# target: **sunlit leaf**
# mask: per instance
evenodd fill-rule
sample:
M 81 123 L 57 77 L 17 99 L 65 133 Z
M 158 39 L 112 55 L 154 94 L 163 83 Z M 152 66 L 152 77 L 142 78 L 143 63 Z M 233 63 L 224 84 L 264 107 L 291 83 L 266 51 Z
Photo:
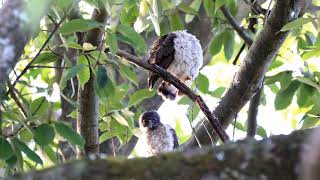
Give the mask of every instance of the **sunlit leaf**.
M 182 21 L 180 16 L 179 13 L 174 13 L 172 14 L 168 17 L 169 19 L 170 26 L 172 31 L 178 30 L 182 30 L 184 29 L 184 25 L 183 21 Z
M 213 0 L 203 0 L 203 4 L 207 15 L 210 17 L 214 17 L 215 13 L 215 4 Z
M 101 143 L 107 140 L 116 136 L 113 132 L 113 135 L 111 131 L 107 131 L 105 132 L 104 133 L 100 135 L 99 139 L 99 143 Z
M 122 76 L 126 78 L 132 82 L 137 86 L 138 86 L 139 81 L 137 75 L 133 69 L 132 69 L 128 66 L 124 65 L 120 65 L 120 69 L 119 69 Z
M 133 93 L 130 97 L 129 102 L 129 106 L 131 106 L 139 103 L 143 100 L 147 98 L 153 97 L 155 95 L 155 91 L 150 91 L 147 89 L 142 89 L 140 90 L 139 90 Z
M 296 28 L 303 26 L 303 25 L 308 23 L 312 21 L 314 19 L 310 18 L 299 18 L 295 20 L 288 23 L 282 27 L 280 31 L 286 31 Z
M 83 47 L 80 45 L 76 43 L 70 42 L 66 42 L 68 43 L 65 43 L 59 46 L 64 47 L 76 49 L 83 50 Z
M 88 61 L 86 57 L 82 55 L 78 58 L 77 65 L 82 66 L 83 68 L 82 67 L 77 75 L 79 82 L 82 88 L 83 88 L 84 84 L 90 79 L 90 72 L 89 65 Z
M 57 61 L 59 59 L 59 55 L 58 57 L 57 55 L 53 53 L 48 51 L 45 51 L 41 53 L 38 57 L 33 64 L 42 64 L 51 63 Z
M 262 137 L 265 138 L 267 137 L 267 135 L 266 131 L 262 126 L 258 126 L 257 129 L 257 134 Z
M 29 110 L 30 115 L 33 116 L 39 117 L 45 114 L 48 110 L 49 104 L 48 100 L 44 97 L 40 97 L 40 98 L 33 100 L 30 105 Z
M 183 2 L 178 5 L 178 9 L 182 11 L 187 14 L 196 15 L 198 15 L 198 12 L 194 9 L 192 8 L 187 4 Z

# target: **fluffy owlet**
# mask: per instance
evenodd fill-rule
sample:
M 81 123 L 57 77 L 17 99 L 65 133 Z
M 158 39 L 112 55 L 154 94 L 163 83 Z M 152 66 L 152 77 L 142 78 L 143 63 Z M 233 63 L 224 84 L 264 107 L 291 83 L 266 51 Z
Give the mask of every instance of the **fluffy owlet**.
M 148 62 L 151 64 L 155 64 L 165 69 L 178 78 L 183 83 L 190 87 L 193 81 L 199 73 L 199 70 L 203 63 L 203 55 L 202 48 L 200 44 L 198 39 L 193 35 L 185 31 L 176 31 L 171 33 L 164 35 L 154 42 L 148 54 Z M 174 100 L 177 94 L 181 95 L 175 87 L 171 84 L 167 82 L 163 81 L 158 88 L 158 93 L 164 98 Z M 152 73 L 149 75 L 148 82 L 149 87 L 151 90 L 159 77 L 158 75 Z
M 178 148 L 179 144 L 178 143 L 178 139 L 175 130 L 168 125 L 164 124 L 161 123 L 159 114 L 155 111 L 147 111 L 140 116 L 139 121 L 139 125 L 142 132 L 142 136 L 140 137 L 145 147 L 145 153 L 143 153 L 147 156 L 150 156 L 158 154 L 158 153 L 171 151 L 177 148 Z

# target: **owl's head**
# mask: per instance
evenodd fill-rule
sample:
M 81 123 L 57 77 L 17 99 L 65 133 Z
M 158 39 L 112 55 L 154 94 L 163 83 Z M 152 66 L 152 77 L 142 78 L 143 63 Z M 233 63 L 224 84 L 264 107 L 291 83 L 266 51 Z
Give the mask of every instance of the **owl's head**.
M 154 130 L 161 124 L 160 120 L 160 116 L 159 115 L 156 111 L 152 110 L 153 111 L 148 111 L 142 114 L 139 119 L 139 124 L 141 129 L 150 130 Z

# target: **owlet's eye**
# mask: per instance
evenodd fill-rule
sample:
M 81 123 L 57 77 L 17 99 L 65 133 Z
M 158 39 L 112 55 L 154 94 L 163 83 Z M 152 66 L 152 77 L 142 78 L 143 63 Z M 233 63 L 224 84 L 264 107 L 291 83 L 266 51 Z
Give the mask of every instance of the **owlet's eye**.
M 152 122 L 155 123 L 158 121 L 156 119 L 152 119 Z

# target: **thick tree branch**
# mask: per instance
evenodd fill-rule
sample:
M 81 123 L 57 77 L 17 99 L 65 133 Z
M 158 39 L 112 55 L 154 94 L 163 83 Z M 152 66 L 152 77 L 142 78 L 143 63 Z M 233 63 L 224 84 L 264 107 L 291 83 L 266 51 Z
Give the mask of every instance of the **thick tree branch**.
M 245 140 L 236 142 L 213 148 L 206 147 L 204 148 L 191 150 L 187 152 L 175 152 L 164 154 L 148 158 L 137 158 L 126 160 L 81 160 L 48 169 L 18 175 L 6 178 L 6 180 L 31 179 L 36 180 L 44 179 L 49 180 L 59 180 L 88 179 L 92 180 L 109 179 L 206 179 L 235 180 L 244 179 L 248 180 L 265 179 L 281 180 L 285 179 L 296 180 L 298 176 L 300 163 L 299 155 L 303 145 L 304 140 L 309 136 L 311 130 L 304 130 L 302 131 L 297 131 L 289 135 L 282 135 L 274 136 L 260 141 L 250 140 Z
M 225 131 L 222 128 L 219 121 L 210 111 L 208 107 L 205 103 L 201 96 L 197 95 L 188 87 L 174 76 L 165 70 L 158 66 L 149 64 L 148 62 L 138 58 L 121 50 L 118 50 L 117 55 L 124 58 L 129 61 L 139 66 L 156 74 L 157 74 L 165 80 L 172 84 L 176 87 L 184 94 L 190 98 L 193 102 L 195 102 L 205 115 L 213 128 L 223 142 L 225 142 L 229 140 L 229 138 Z
M 296 19 L 303 9 L 305 9 L 306 2 L 302 0 L 295 1 L 291 0 L 278 0 L 273 8 L 265 25 L 251 46 L 244 60 L 241 64 L 239 70 L 235 75 L 226 93 L 222 98 L 218 105 L 213 112 L 217 118 L 221 121 L 224 128 L 226 128 L 242 108 L 260 87 L 264 76 L 267 69 L 285 40 L 289 32 L 280 32 L 280 30 L 284 25 L 293 20 Z M 198 125 L 196 129 L 199 136 L 203 137 L 201 140 L 207 144 L 211 144 L 211 138 L 206 138 L 207 134 L 203 126 Z M 193 146 L 197 146 L 197 142 L 193 136 L 182 148 L 187 149 Z
M 77 126 L 78 130 L 85 140 L 85 145 L 84 149 L 86 155 L 95 154 L 99 154 L 99 133 L 98 135 L 99 129 L 99 100 L 97 95 L 95 92 L 94 87 L 95 77 L 93 73 L 93 69 L 90 67 L 90 77 L 87 83 L 85 83 L 83 87 L 79 86 L 78 91 L 78 101 L 80 106 L 78 109 Z M 98 28 L 89 31 L 84 42 L 88 42 L 97 47 L 101 48 L 101 43 L 103 35 L 103 31 Z M 91 18 L 104 25 L 107 18 L 107 13 L 105 8 L 101 7 L 100 9 L 95 9 Z

